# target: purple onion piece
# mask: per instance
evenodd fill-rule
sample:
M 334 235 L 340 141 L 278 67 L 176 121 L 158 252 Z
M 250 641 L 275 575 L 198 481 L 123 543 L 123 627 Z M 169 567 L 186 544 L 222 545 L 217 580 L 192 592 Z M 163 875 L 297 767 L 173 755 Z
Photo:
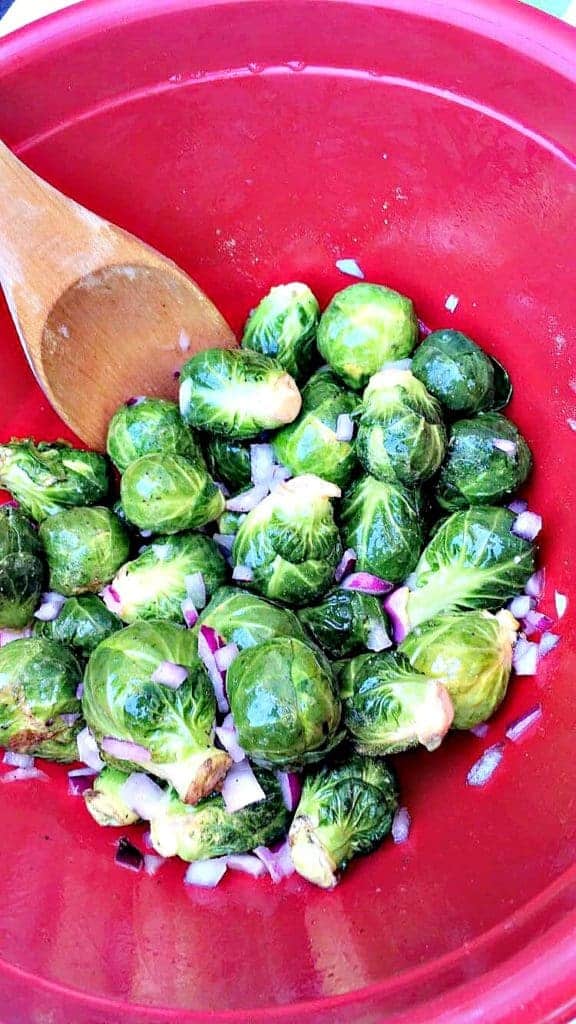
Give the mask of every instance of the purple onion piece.
M 383 606 L 389 617 L 392 627 L 394 643 L 400 644 L 405 638 L 409 630 L 409 624 L 407 608 L 408 599 L 410 592 L 407 587 L 400 587 L 389 595 L 384 601 Z
M 126 868 L 135 872 L 139 872 L 142 868 L 144 860 L 143 854 L 125 837 L 121 837 L 117 842 L 117 848 L 115 856 L 115 863 L 122 867 Z
M 399 844 L 406 842 L 409 836 L 411 827 L 411 817 L 406 807 L 400 807 L 396 810 L 392 824 L 391 832 L 394 843 Z
M 188 678 L 188 670 L 183 666 L 170 661 L 162 661 L 151 676 L 151 681 L 168 687 L 174 690 L 178 689 Z
M 264 863 L 273 882 L 278 883 L 285 877 L 292 875 L 295 870 L 292 860 L 288 840 L 282 843 L 270 848 L 262 846 L 256 847 L 254 851 L 255 855 Z
M 132 761 L 136 763 L 148 763 L 151 759 L 149 750 L 142 745 L 129 741 L 107 736 L 102 741 L 101 745 L 103 750 L 111 756 L 120 760 Z
M 364 572 L 354 572 L 349 575 L 342 581 L 340 585 L 342 589 L 361 592 L 362 593 L 375 596 L 383 596 L 390 593 L 395 587 L 392 583 L 370 573 Z
M 530 511 L 526 511 L 519 514 L 511 528 L 511 532 L 520 538 L 530 542 L 534 540 L 540 532 L 542 527 L 542 516 Z
M 468 773 L 466 781 L 468 785 L 476 787 L 483 786 L 488 782 L 498 767 L 502 759 L 504 751 L 504 746 L 501 742 L 486 749 L 479 759 L 474 763 Z
M 505 734 L 508 739 L 515 742 L 542 717 L 542 706 L 539 704 L 534 707 L 525 713 L 508 726 Z
M 245 760 L 232 766 L 224 780 L 221 792 L 227 810 L 232 813 L 261 800 L 265 799 L 266 794 L 258 782 L 249 761 Z
M 350 548 L 345 551 L 337 566 L 334 574 L 334 578 L 337 583 L 340 583 L 343 578 L 354 568 L 357 558 L 356 552 Z
M 207 888 L 215 888 L 220 882 L 227 870 L 227 857 L 218 857 L 209 859 L 192 862 L 187 869 L 184 878 L 184 884 L 191 885 Z
M 545 586 L 545 569 L 540 567 L 528 580 L 525 587 L 525 593 L 530 596 L 539 599 L 543 594 Z

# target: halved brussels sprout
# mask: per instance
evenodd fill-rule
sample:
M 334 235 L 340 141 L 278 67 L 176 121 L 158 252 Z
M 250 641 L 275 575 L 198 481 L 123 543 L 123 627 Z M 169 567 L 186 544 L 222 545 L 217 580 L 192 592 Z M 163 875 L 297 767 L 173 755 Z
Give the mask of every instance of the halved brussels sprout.
M 388 620 L 379 600 L 373 596 L 355 591 L 338 588 L 329 592 L 320 604 L 303 609 L 298 612 L 299 619 L 314 641 L 321 646 L 329 657 L 337 659 L 364 651 L 376 642 L 376 635 L 381 634 L 387 641 L 388 627 Z
M 427 391 L 423 384 L 408 370 L 388 369 L 374 375 L 370 380 L 363 394 L 363 405 L 356 444 L 358 456 L 367 472 L 381 480 L 397 480 L 408 486 L 414 486 L 430 478 L 438 469 L 445 455 L 447 438 L 439 404 Z
M 410 355 L 418 339 L 418 323 L 411 300 L 392 289 L 377 284 L 359 283 L 337 292 L 321 317 L 317 338 L 318 350 L 335 372 L 352 388 L 359 389 L 366 385 L 370 377 L 383 367 L 386 362 L 399 360 Z
M 289 832 L 289 838 L 292 860 L 297 872 L 309 881 L 323 888 L 333 888 L 339 880 L 339 875 L 354 856 L 370 853 L 390 831 L 398 800 L 395 778 L 384 762 L 376 759 L 354 755 L 341 764 L 328 764 L 313 771 L 306 776 L 300 801 Z
M 18 509 L 5 505 L 0 508 L 0 628 L 20 629 L 28 623 L 37 604 L 43 587 L 45 572 L 42 560 L 42 548 L 36 529 L 28 518 Z
M 88 812 L 99 825 L 106 827 L 124 827 L 136 823 L 140 820 L 138 814 L 126 804 L 122 790 L 128 778 L 126 773 L 106 765 L 94 779 L 90 789 L 85 790 L 83 796 Z
M 336 376 L 326 367 L 318 371 L 308 382 L 302 392 L 302 410 L 296 421 L 278 431 L 272 442 L 277 460 L 291 470 L 294 475 L 312 473 L 341 487 L 348 485 L 357 467 L 354 441 L 339 440 L 337 436 L 338 419 L 342 415 L 350 416 L 358 409 L 359 403 L 357 397 L 346 390 Z
M 420 743 L 429 750 L 437 749 L 452 723 L 454 711 L 447 689 L 428 675 L 422 674 L 410 665 L 410 661 L 397 651 L 381 654 L 361 655 L 343 664 L 340 675 L 344 722 L 359 752 L 380 755 L 398 753 Z
M 320 596 L 328 589 L 341 554 L 341 546 L 329 499 L 340 496 L 339 487 L 313 475 L 302 475 L 280 485 L 251 511 L 240 525 L 234 542 L 233 557 L 235 566 L 245 566 L 253 573 L 249 585 L 266 597 L 288 603 L 305 604 Z
M 185 421 L 192 427 L 238 439 L 255 437 L 263 430 L 276 428 L 295 419 L 301 408 L 301 397 L 294 380 L 277 362 L 257 352 L 237 349 L 210 349 L 199 353 L 184 365 L 181 372 L 180 395 L 180 409 Z
M 414 354 L 411 372 L 425 385 L 427 390 L 453 414 L 473 414 L 492 408 L 494 403 L 494 366 L 488 355 L 471 339 L 461 332 L 451 329 L 443 329 L 433 332 L 424 340 Z
M 284 805 L 279 784 L 273 772 L 257 768 L 254 773 L 267 798 L 233 812 L 227 811 L 223 798 L 219 795 L 214 795 L 192 807 L 181 802 L 172 790 L 168 802 L 159 815 L 151 820 L 150 828 L 152 845 L 160 855 L 165 857 L 178 856 L 187 862 L 252 851 L 259 846 L 268 846 L 284 836 L 290 820 L 290 814 Z
M 532 466 L 531 449 L 514 423 L 498 413 L 483 413 L 472 419 L 460 420 L 452 425 L 447 457 L 440 474 L 437 490 L 437 500 L 442 507 L 451 510 L 470 506 L 495 503 L 516 491 L 527 478 Z
M 120 472 L 125 472 L 129 465 L 144 455 L 162 452 L 174 454 L 197 461 L 202 459 L 201 449 L 190 428 L 183 422 L 176 403 L 162 398 L 146 397 L 136 400 L 131 400 L 118 408 L 109 423 L 107 439 L 107 451 L 110 458 Z
M 228 586 L 217 590 L 212 599 L 198 620 L 198 627 L 204 625 L 210 627 L 228 643 L 234 643 L 241 650 L 261 644 L 277 636 L 293 637 L 302 640 L 306 639 L 305 634 L 295 614 L 291 611 L 271 603 L 245 590 Z
M 218 436 L 207 437 L 205 444 L 206 458 L 210 471 L 214 478 L 228 487 L 233 493 L 248 488 L 252 485 L 250 444 Z
M 67 596 L 98 591 L 111 580 L 117 570 L 127 558 L 129 553 L 129 538 L 127 532 L 116 515 L 105 507 L 70 508 L 51 516 L 41 524 L 39 532 L 47 557 L 51 589 Z
M 57 641 L 73 649 L 79 657 L 87 658 L 102 640 L 123 628 L 121 620 L 107 608 L 99 597 L 90 594 L 69 598 L 65 601 L 57 617 L 50 621 L 34 621 L 34 635 L 40 635 Z
M 227 578 L 226 562 L 211 539 L 198 533 L 187 532 L 173 536 L 160 536 L 147 546 L 137 558 L 123 565 L 112 582 L 108 600 L 116 613 L 125 622 L 130 623 L 140 619 L 160 619 L 182 622 L 182 602 L 186 599 L 188 591 L 187 578 L 201 572 L 208 599 Z
M 27 513 L 39 522 L 67 508 L 88 505 L 94 505 L 107 499 L 110 483 L 106 458 L 94 452 L 76 449 L 64 442 L 42 442 L 36 445 L 29 439 L 22 439 L 0 446 L 0 486 L 9 491 Z
M 71 762 L 77 758 L 76 735 L 83 725 L 81 707 L 76 693 L 81 677 L 80 665 L 70 650 L 51 640 L 39 637 L 33 637 L 14 641 L 0 649 L 0 745 L 11 750 L 59 762 Z
M 416 669 L 437 680 L 448 690 L 454 707 L 454 728 L 468 729 L 490 718 L 505 696 L 511 672 L 513 646 L 515 642 L 518 623 L 508 611 L 502 610 L 495 615 L 485 611 L 458 612 L 439 616 L 416 627 L 405 639 L 400 649 Z
M 341 712 L 340 701 L 329 663 L 320 651 L 295 638 L 277 637 L 255 647 L 244 649 L 233 662 L 227 673 L 227 692 L 240 744 L 250 758 L 260 765 L 296 769 L 322 759 L 341 739 L 338 729 Z
M 273 287 L 250 314 L 245 326 L 241 344 L 242 348 L 256 351 L 273 358 L 298 382 L 306 378 L 310 373 L 315 357 L 315 338 L 320 316 L 320 308 L 317 300 L 308 286 L 298 281 Z
M 424 541 L 424 527 L 421 502 L 418 492 L 407 489 L 398 483 L 377 481 L 373 476 L 364 476 L 354 483 L 344 497 L 340 511 L 340 516 L 344 546 L 353 549 L 357 554 L 356 569 L 369 572 L 391 582 L 401 582 L 411 572 L 418 560 Z
M 129 465 L 121 480 L 121 500 L 127 519 L 140 529 L 169 534 L 200 527 L 218 518 L 225 506 L 224 496 L 209 475 L 203 460 L 191 461 L 180 456 L 163 453 L 157 453 L 144 456 Z
M 103 641 L 92 654 L 85 670 L 83 704 L 86 721 L 97 741 L 105 761 L 125 770 L 143 770 L 172 784 L 184 802 L 195 803 L 218 787 L 231 763 L 229 755 L 213 746 L 216 707 L 214 693 L 204 668 L 197 655 L 197 639 L 192 632 L 171 623 L 138 621 Z M 165 661 L 187 669 L 186 680 L 176 689 L 154 680 L 153 676 Z M 132 748 L 139 757 L 139 761 L 132 761 Z M 106 740 L 111 738 L 122 743 L 110 745 Z M 118 750 L 125 752 L 120 760 Z

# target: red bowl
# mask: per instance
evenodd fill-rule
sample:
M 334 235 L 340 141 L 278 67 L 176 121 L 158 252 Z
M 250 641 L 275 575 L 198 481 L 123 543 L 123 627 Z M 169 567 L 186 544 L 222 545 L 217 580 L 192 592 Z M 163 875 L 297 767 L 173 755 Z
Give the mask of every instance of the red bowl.
M 566 1021 L 576 1013 L 576 737 L 575 435 L 566 419 L 576 417 L 575 253 L 576 249 L 576 49 L 572 30 L 517 4 L 468 0 L 445 4 L 419 0 L 231 0 L 93 0 L 30 27 L 3 41 L 0 56 L 0 127 L 2 135 L 31 166 L 65 192 L 160 248 L 195 276 L 236 328 L 269 285 L 295 278 L 308 281 L 324 301 L 349 282 L 334 266 L 339 257 L 356 257 L 368 278 L 411 294 L 424 321 L 466 330 L 511 367 L 516 390 L 511 412 L 535 450 L 537 468 L 526 494 L 545 519 L 542 550 L 548 576 L 544 610 L 552 610 L 555 588 L 570 598 L 559 647 L 545 659 L 536 679 L 516 679 L 485 740 L 454 734 L 438 753 L 404 756 L 397 765 L 414 826 L 407 846 L 385 843 L 379 852 L 354 864 L 336 891 L 325 894 L 296 877 L 279 886 L 230 874 L 214 893 L 182 887 L 183 865 L 171 862 L 153 879 L 114 866 L 115 833 L 96 827 L 79 801 L 67 796 L 65 770 L 49 769 L 51 781 L 0 786 L 0 1015 L 4 1024 L 158 1024 L 169 1021 L 301 1022 L 360 1024 L 488 1021 L 492 1024 Z M 6 310 L 1 309 L 3 434 L 55 438 L 66 433 L 32 379 Z M 508 722 L 538 702 L 544 707 L 541 722 L 518 744 L 507 743 L 501 767 L 485 790 L 466 787 L 466 772 L 487 744 L 501 740 Z M 450 293 L 460 299 L 454 314 L 444 308 Z

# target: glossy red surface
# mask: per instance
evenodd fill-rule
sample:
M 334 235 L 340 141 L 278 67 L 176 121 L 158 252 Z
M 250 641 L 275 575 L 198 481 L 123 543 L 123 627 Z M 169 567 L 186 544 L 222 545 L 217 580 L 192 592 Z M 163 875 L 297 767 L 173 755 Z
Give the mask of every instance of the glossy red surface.
M 325 301 L 349 280 L 335 269 L 336 258 L 355 257 L 370 280 L 386 282 L 412 295 L 425 321 L 462 327 L 512 367 L 516 392 L 511 412 L 533 445 L 538 466 L 527 494 L 545 518 L 542 550 L 547 569 L 546 611 L 552 608 L 555 587 L 571 598 L 559 648 L 547 657 L 536 679 L 517 679 L 485 740 L 455 734 L 438 753 L 406 756 L 398 761 L 404 799 L 415 820 L 410 841 L 356 863 L 337 890 L 326 895 L 294 877 L 279 887 L 230 874 L 216 892 L 183 889 L 183 865 L 169 864 L 153 879 L 114 866 L 114 833 L 98 828 L 66 790 L 65 771 L 51 767 L 51 781 L 0 785 L 0 1017 L 3 1024 L 159 1024 L 166 1021 L 277 1022 L 439 1024 L 565 1021 L 576 1015 L 576 737 L 575 435 L 566 420 L 576 416 L 575 256 L 576 246 L 576 50 L 571 30 L 519 5 L 472 2 L 290 0 L 208 3 L 191 0 L 117 0 L 82 4 L 3 41 L 0 53 L 0 133 L 35 169 L 76 198 L 160 248 L 195 276 L 236 328 L 265 288 L 292 277 L 307 280 Z M 2 437 L 31 433 L 52 439 L 65 433 L 32 380 L 4 308 L 0 312 Z M 502 766 L 484 790 L 466 788 L 466 772 L 486 745 L 502 738 L 506 724 L 539 700 L 544 718 L 518 745 L 507 744 Z M 453 316 L 443 308 L 450 293 L 460 298 Z

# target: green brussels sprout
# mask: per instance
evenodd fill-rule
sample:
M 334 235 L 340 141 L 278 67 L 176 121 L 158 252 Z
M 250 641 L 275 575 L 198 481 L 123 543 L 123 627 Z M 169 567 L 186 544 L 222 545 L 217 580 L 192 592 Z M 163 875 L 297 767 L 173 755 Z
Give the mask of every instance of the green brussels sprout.
M 321 596 L 329 588 L 337 564 L 341 555 L 341 545 L 329 499 L 341 495 L 338 487 L 313 475 L 302 475 L 280 485 L 251 511 L 240 525 L 234 542 L 233 557 L 235 566 L 245 566 L 253 573 L 249 585 L 266 597 L 287 603 L 306 604 Z
M 241 344 L 243 349 L 253 350 L 273 358 L 298 382 L 309 377 L 316 355 L 315 338 L 320 316 L 320 308 L 317 300 L 308 286 L 302 283 L 296 282 L 273 287 L 250 314 L 245 326 Z
M 252 486 L 250 444 L 219 436 L 212 436 L 207 438 L 205 445 L 205 450 L 208 466 L 213 477 L 228 487 L 234 493 L 243 490 Z
M 301 408 L 301 397 L 294 380 L 278 363 L 264 355 L 249 350 L 231 349 L 224 350 L 210 349 L 199 353 L 184 365 L 181 372 L 180 393 L 180 408 L 183 418 L 190 426 L 234 439 L 253 438 L 263 430 L 276 428 L 295 419 Z
M 0 649 L 0 745 L 11 750 L 59 762 L 71 762 L 77 759 L 76 735 L 82 726 L 81 704 L 75 694 L 81 678 L 81 668 L 72 652 L 54 641 L 40 637 L 34 637 L 13 641 Z
M 95 504 L 107 499 L 110 485 L 108 467 L 105 457 L 94 452 L 76 449 L 64 442 L 42 443 L 35 445 L 30 439 L 22 439 L 0 446 L 0 486 L 9 491 L 27 513 L 39 522 L 67 508 Z
M 295 614 L 291 611 L 273 604 L 245 590 L 229 586 L 219 588 L 198 620 L 198 627 L 203 625 L 211 628 L 228 643 L 234 643 L 241 650 L 261 644 L 275 637 L 282 636 L 305 640 L 305 634 Z
M 388 621 L 380 602 L 376 597 L 356 591 L 337 588 L 328 593 L 320 604 L 302 609 L 298 613 L 298 618 L 313 639 L 330 657 L 338 659 L 366 650 L 372 644 L 377 644 L 379 638 L 383 646 L 390 646 L 392 641 L 388 639 Z M 384 649 L 377 646 L 370 649 Z
M 274 774 L 266 770 L 256 769 L 256 777 L 267 798 L 233 812 L 227 811 L 222 795 L 213 795 L 193 807 L 182 803 L 172 790 L 166 807 L 150 823 L 151 842 L 156 851 L 163 857 L 178 856 L 187 862 L 252 851 L 259 846 L 268 846 L 284 836 L 290 820 L 290 813 L 284 805 L 279 784 Z
M 412 363 L 412 372 L 438 401 L 453 414 L 473 414 L 493 408 L 494 398 L 494 366 L 489 356 L 471 339 L 461 332 L 451 329 L 442 329 L 433 332 L 427 337 L 415 352 Z
M 127 531 L 113 512 L 103 507 L 69 509 L 52 515 L 41 524 L 39 533 L 46 552 L 51 589 L 67 596 L 99 591 L 103 585 L 109 582 L 129 555 L 129 539 Z
M 143 770 L 173 785 L 181 799 L 188 803 L 195 803 L 219 785 L 231 763 L 229 755 L 213 746 L 213 734 L 216 707 L 214 693 L 204 668 L 197 655 L 197 641 L 192 632 L 171 623 L 139 621 L 103 640 L 90 657 L 84 676 L 83 707 L 87 723 L 98 743 L 104 760 L 126 770 Z M 188 673 L 186 680 L 176 689 L 152 679 L 165 661 L 184 667 Z M 124 742 L 125 752 L 120 761 L 114 752 L 118 745 L 104 742 L 109 737 Z M 136 744 L 140 761 L 131 761 L 131 749 Z
M 340 511 L 342 537 L 345 547 L 353 549 L 357 554 L 356 570 L 369 572 L 391 582 L 399 582 L 405 579 L 415 566 L 424 543 L 424 526 L 420 499 L 418 493 L 404 487 L 398 483 L 377 481 L 373 476 L 364 476 L 354 483 L 344 497 Z
M 420 743 L 429 750 L 437 749 L 452 723 L 455 712 L 446 687 L 412 667 L 407 657 L 395 651 L 376 655 L 361 655 L 343 664 L 339 677 L 342 697 L 344 722 L 353 740 L 356 749 L 363 753 L 378 755 L 398 753 Z
M 505 697 L 512 666 L 512 655 L 518 624 L 509 611 L 501 610 L 495 616 L 484 610 L 441 615 L 417 626 L 404 640 L 400 649 L 409 659 L 414 668 L 442 684 L 450 694 L 454 709 L 454 728 L 468 729 L 490 718 Z
M 241 652 L 228 670 L 226 682 L 228 697 L 240 744 L 250 758 L 260 765 L 296 769 L 322 759 L 342 739 L 338 729 L 341 713 L 341 706 L 329 663 L 321 652 L 298 639 L 286 637 L 275 638 Z
M 447 457 L 440 474 L 437 487 L 437 501 L 444 508 L 451 510 L 475 505 L 492 504 L 513 493 L 528 477 L 532 464 L 532 458 L 530 448 L 516 426 L 505 417 L 497 413 L 483 413 L 472 419 L 458 421 L 452 425 Z
M 242 513 L 225 510 L 218 520 L 218 532 L 220 535 L 229 536 L 233 535 L 237 533 L 240 525 L 246 517 L 246 513 Z
M 313 473 L 341 487 L 346 487 L 350 482 L 358 465 L 353 441 L 338 440 L 336 433 L 339 415 L 352 415 L 359 406 L 357 397 L 344 389 L 337 377 L 327 368 L 322 368 L 308 382 L 302 392 L 302 410 L 297 420 L 277 432 L 272 443 L 277 460 L 290 469 L 294 475 Z
M 143 456 L 129 465 L 121 480 L 121 500 L 127 519 L 140 529 L 169 534 L 200 527 L 218 518 L 225 506 L 224 496 L 210 476 L 203 461 L 193 462 L 178 455 L 157 453 Z
M 37 604 L 43 587 L 45 571 L 42 559 L 42 547 L 36 530 L 29 519 L 18 509 L 5 505 L 0 508 L 0 628 L 20 629 L 28 623 Z
M 445 455 L 447 439 L 439 404 L 426 390 L 423 384 L 408 370 L 389 369 L 373 375 L 363 394 L 363 409 L 359 424 L 356 446 L 358 456 L 366 471 L 379 480 L 397 480 L 408 486 L 414 486 L 428 479 L 436 473 Z
M 57 617 L 50 621 L 35 621 L 33 629 L 34 634 L 52 639 L 72 648 L 79 658 L 87 658 L 101 641 L 122 628 L 122 621 L 107 608 L 101 599 L 95 595 L 90 594 L 81 596 L 68 598 L 64 603 Z
M 382 368 L 385 363 L 409 357 L 418 339 L 418 323 L 411 300 L 392 289 L 376 284 L 358 283 L 337 292 L 321 317 L 317 337 L 318 349 L 326 361 L 348 386 L 358 390 L 366 385 L 370 377 Z
M 131 623 L 139 619 L 161 619 L 182 622 L 182 604 L 187 596 L 187 578 L 196 573 L 202 573 L 207 596 L 210 597 L 225 580 L 227 575 L 226 562 L 211 539 L 200 534 L 187 532 L 173 536 L 160 536 L 147 546 L 135 560 L 128 562 L 121 567 L 104 597 L 110 607 L 124 622 Z
M 390 831 L 398 800 L 395 778 L 382 760 L 354 755 L 341 764 L 323 766 L 308 774 L 304 782 L 302 795 L 288 835 L 292 860 L 297 872 L 309 881 L 323 888 L 332 888 L 338 883 L 339 875 L 354 856 L 368 853 L 378 846 Z
M 145 455 L 162 452 L 179 455 L 196 462 L 203 460 L 200 446 L 189 427 L 183 422 L 176 403 L 162 398 L 145 397 L 137 400 L 131 400 L 118 408 L 109 423 L 107 439 L 107 453 L 119 472 L 123 474 L 130 464 Z
M 84 791 L 83 796 L 87 809 L 93 818 L 99 825 L 107 827 L 122 827 L 137 823 L 140 819 L 138 814 L 127 805 L 122 794 L 122 788 L 129 777 L 126 773 L 109 766 L 105 766 L 99 775 L 95 777 L 91 788 Z
M 479 608 L 495 611 L 523 589 L 535 567 L 534 545 L 511 532 L 516 518 L 508 509 L 488 506 L 481 506 L 454 513 L 442 521 L 422 553 L 411 581 L 412 590 L 407 599 L 408 622 L 412 626 L 446 612 Z

